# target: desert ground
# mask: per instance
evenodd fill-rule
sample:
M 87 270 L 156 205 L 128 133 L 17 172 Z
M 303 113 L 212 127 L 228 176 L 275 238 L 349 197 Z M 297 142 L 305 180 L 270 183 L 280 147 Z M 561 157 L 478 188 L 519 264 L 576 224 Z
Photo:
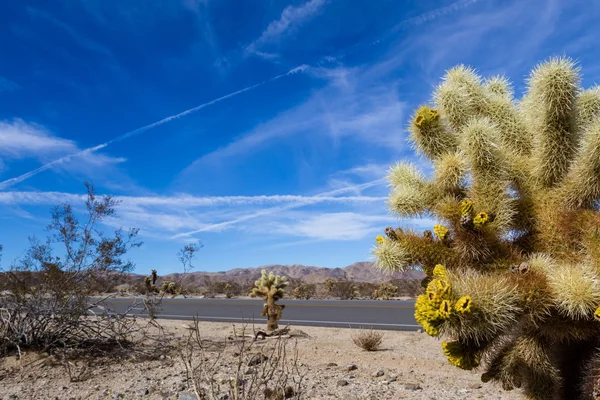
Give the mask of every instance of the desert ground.
M 440 347 L 440 341 L 423 333 L 385 331 L 380 350 L 369 352 L 357 347 L 351 340 L 359 331 L 351 329 L 312 327 L 291 327 L 290 337 L 285 339 L 289 355 L 293 354 L 292 348 L 297 344 L 299 372 L 303 375 L 301 399 L 343 399 L 347 400 L 374 399 L 519 399 L 518 393 L 503 391 L 498 385 L 482 384 L 476 371 L 464 371 L 451 366 L 445 359 Z M 4 359 L 0 371 L 0 395 L 2 399 L 180 399 L 194 399 L 193 390 L 186 380 L 186 369 L 183 360 L 174 352 L 153 361 L 140 362 L 126 361 L 115 363 L 104 362 L 94 367 L 81 382 L 72 382 L 61 362 L 40 354 L 25 353 L 20 363 L 15 357 Z M 199 322 L 199 333 L 204 338 L 225 342 L 235 331 L 240 333 L 240 326 L 227 323 Z M 169 334 L 183 336 L 190 332 L 191 323 L 184 321 L 160 320 Z M 227 350 L 217 365 L 217 377 L 224 378 L 235 369 L 235 358 Z M 275 339 L 266 339 L 259 342 L 275 342 Z M 75 362 L 72 369 L 80 368 Z

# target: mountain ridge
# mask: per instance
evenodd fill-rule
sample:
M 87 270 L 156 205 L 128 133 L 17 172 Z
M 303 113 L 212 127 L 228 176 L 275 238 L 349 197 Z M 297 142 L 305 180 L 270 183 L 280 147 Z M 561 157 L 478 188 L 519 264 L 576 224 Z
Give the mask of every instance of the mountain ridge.
M 182 284 L 198 284 L 209 279 L 219 281 L 232 280 L 240 282 L 253 281 L 259 278 L 262 269 L 285 277 L 305 283 L 323 283 L 328 279 L 353 281 L 359 283 L 380 283 L 395 279 L 422 279 L 425 275 L 419 271 L 410 271 L 392 274 L 382 272 L 375 267 L 374 262 L 360 261 L 344 267 L 332 268 L 293 264 L 289 265 L 275 264 L 246 268 L 236 268 L 224 271 L 190 271 L 185 274 L 177 273 L 162 275 L 158 272 L 161 279 L 174 281 L 182 278 Z M 133 279 L 145 276 L 138 274 L 130 274 Z

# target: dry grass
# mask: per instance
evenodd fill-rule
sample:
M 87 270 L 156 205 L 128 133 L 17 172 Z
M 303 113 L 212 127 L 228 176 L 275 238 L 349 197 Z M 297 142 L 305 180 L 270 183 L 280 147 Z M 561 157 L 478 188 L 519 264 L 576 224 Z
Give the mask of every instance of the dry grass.
M 372 330 L 367 331 L 362 331 L 357 334 L 352 336 L 352 340 L 355 345 L 367 351 L 377 351 L 380 347 L 382 343 L 384 335 L 383 332 Z

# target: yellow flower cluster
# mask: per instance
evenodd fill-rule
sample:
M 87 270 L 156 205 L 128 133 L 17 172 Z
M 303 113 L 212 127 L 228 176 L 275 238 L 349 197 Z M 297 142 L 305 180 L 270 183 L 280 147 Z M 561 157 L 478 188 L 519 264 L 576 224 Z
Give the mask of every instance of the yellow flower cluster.
M 383 243 L 384 239 L 382 235 L 377 235 L 376 238 L 376 242 L 379 244 Z
M 463 200 L 461 204 L 461 214 L 464 215 L 468 215 L 472 213 L 473 211 L 473 202 L 469 200 Z
M 436 110 L 426 106 L 421 106 L 417 111 L 415 119 L 414 124 L 418 127 L 426 126 L 439 119 L 439 112 Z
M 489 218 L 488 214 L 484 212 L 481 212 L 477 214 L 473 220 L 473 223 L 477 229 L 481 229 L 489 220 Z
M 418 323 L 423 326 L 425 332 L 431 336 L 439 336 L 439 328 L 443 321 L 451 315 L 452 309 L 450 301 L 451 287 L 447 280 L 447 272 L 444 266 L 438 264 L 434 269 L 434 279 L 428 285 L 425 294 L 420 295 L 417 299 L 415 306 L 415 318 Z
M 437 237 L 438 236 L 441 240 L 445 240 L 444 239 L 449 232 L 449 229 L 442 225 L 438 224 L 435 224 L 433 230 Z
M 415 306 L 415 319 L 424 329 L 430 336 L 438 336 L 441 325 L 456 312 L 463 315 L 471 313 L 472 304 L 472 300 L 470 296 L 462 296 L 453 306 L 451 297 L 452 293 L 452 288 L 448 280 L 448 276 L 446 268 L 442 265 L 438 263 L 433 270 L 433 278 L 427 287 L 426 292 L 418 297 Z
M 442 344 L 442 348 L 444 353 L 448 359 L 451 364 L 458 367 L 466 370 L 470 370 L 478 366 L 480 361 L 478 357 L 471 353 L 467 353 L 459 341 L 452 341 L 448 342 L 444 341 Z

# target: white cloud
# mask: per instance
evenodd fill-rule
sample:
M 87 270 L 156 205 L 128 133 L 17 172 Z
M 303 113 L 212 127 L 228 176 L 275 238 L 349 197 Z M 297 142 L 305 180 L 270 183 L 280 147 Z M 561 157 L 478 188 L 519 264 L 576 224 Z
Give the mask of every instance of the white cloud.
M 15 119 L 11 121 L 0 121 L 0 156 L 5 160 L 35 158 L 43 162 L 47 162 L 50 158 L 73 152 L 79 151 L 78 147 L 73 141 L 52 135 L 47 129 L 40 125 L 26 122 L 21 119 Z M 113 164 L 123 162 L 123 158 L 115 158 L 100 154 L 94 154 L 86 159 L 86 163 L 92 166 L 97 167 L 108 164 Z
M 334 69 L 344 74 L 333 71 L 328 74 L 319 68 L 317 77 L 329 79 L 329 84 L 322 89 L 318 90 L 303 103 L 281 113 L 270 120 L 235 138 L 226 145 L 197 159 L 181 172 L 180 179 L 185 180 L 185 176 L 196 174 L 199 169 L 208 168 L 224 163 L 228 159 L 236 157 L 239 161 L 243 156 L 253 154 L 258 148 L 262 148 L 279 139 L 302 135 L 310 136 L 320 140 L 312 143 L 322 143 L 323 138 L 330 140 L 334 145 L 345 139 L 359 141 L 373 147 L 380 147 L 393 150 L 401 150 L 407 147 L 405 139 L 406 111 L 407 105 L 400 97 L 396 83 L 390 82 L 380 86 L 372 84 L 372 76 L 367 80 L 363 80 L 366 76 L 363 71 L 351 69 Z M 314 73 L 314 68 L 305 68 L 307 72 Z
M 311 239 L 328 240 L 359 240 L 381 231 L 382 224 L 388 223 L 393 219 L 389 216 L 381 215 L 365 215 L 352 212 L 342 212 L 338 213 L 322 213 L 293 221 L 272 224 L 266 226 L 262 224 L 257 226 L 264 228 L 268 232 L 290 236 L 297 236 Z
M 245 54 L 250 54 L 255 53 L 264 45 L 279 41 L 282 36 L 296 27 L 317 14 L 325 4 L 327 0 L 310 0 L 297 7 L 291 6 L 287 6 L 283 11 L 278 19 L 271 22 L 258 38 L 245 47 Z
M 217 232 L 233 229 L 249 230 L 253 225 L 253 219 L 267 223 L 283 217 L 282 211 L 290 210 L 310 206 L 316 207 L 359 208 L 369 204 L 384 204 L 385 197 L 366 196 L 360 195 L 360 189 L 367 189 L 383 182 L 375 181 L 352 186 L 351 188 L 340 188 L 316 195 L 226 196 L 205 197 L 185 195 L 169 196 L 113 196 L 120 203 L 117 208 L 118 217 L 108 219 L 104 222 L 109 226 L 120 227 L 132 226 L 141 228 L 141 233 L 146 236 L 186 240 L 201 232 Z M 0 205 L 13 207 L 50 206 L 67 202 L 77 209 L 83 211 L 84 195 L 79 194 L 55 192 L 12 191 L 0 193 Z M 340 195 L 357 190 L 357 195 L 343 196 Z

